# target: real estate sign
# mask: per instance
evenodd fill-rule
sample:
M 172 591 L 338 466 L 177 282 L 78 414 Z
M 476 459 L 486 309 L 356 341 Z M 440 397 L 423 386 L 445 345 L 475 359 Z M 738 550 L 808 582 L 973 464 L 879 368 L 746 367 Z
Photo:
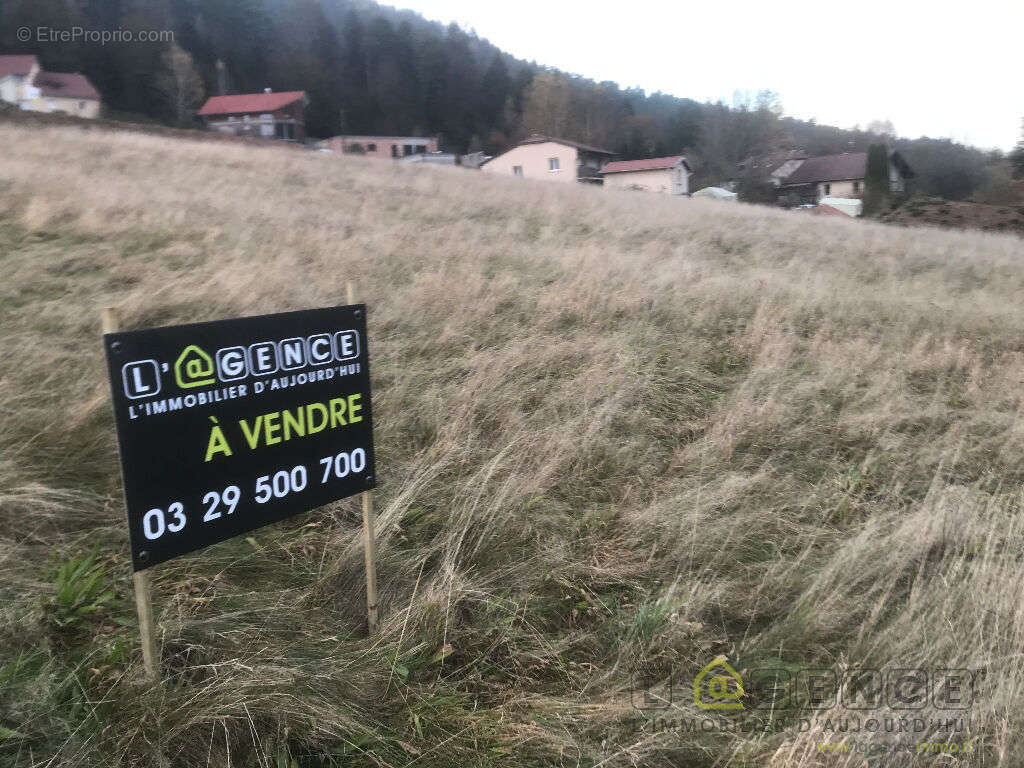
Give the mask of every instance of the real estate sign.
M 137 571 L 298 513 L 375 487 L 370 388 L 365 306 L 355 305 L 109 334 L 104 336 L 120 451 L 134 567 Z

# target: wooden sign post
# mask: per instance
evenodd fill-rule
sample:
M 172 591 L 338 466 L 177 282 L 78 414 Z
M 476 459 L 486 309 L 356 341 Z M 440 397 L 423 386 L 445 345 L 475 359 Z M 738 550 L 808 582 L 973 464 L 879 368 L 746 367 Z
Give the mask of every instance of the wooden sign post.
M 366 593 L 368 632 L 371 636 L 376 633 L 378 625 L 378 608 L 377 585 L 375 529 L 375 515 L 371 491 L 363 491 L 361 495 L 364 543 L 364 553 L 366 576 Z M 356 303 L 354 284 L 351 280 L 346 282 L 347 303 L 351 305 Z
M 133 572 L 133 582 L 143 654 L 144 665 L 148 678 L 155 683 L 159 680 L 159 668 L 155 625 L 151 597 L 151 577 L 149 569 Z M 103 334 L 115 333 L 119 331 L 119 319 L 114 308 L 106 307 L 101 310 L 101 325 Z

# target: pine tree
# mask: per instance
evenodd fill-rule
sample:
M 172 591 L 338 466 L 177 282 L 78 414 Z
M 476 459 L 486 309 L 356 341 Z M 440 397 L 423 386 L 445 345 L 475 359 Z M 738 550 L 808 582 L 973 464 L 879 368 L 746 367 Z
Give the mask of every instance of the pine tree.
M 865 216 L 877 215 L 883 212 L 888 204 L 889 196 L 889 152 L 887 146 L 883 144 L 873 144 L 868 148 L 865 187 L 863 199 L 863 212 Z
M 374 129 L 373 123 L 376 109 L 369 89 L 368 67 L 364 42 L 364 30 L 362 22 L 358 14 L 354 10 L 347 15 L 341 32 L 342 42 L 341 67 L 341 102 L 343 115 L 341 131 L 348 134 L 371 133 Z
M 1022 134 L 1020 139 L 1014 149 L 1010 153 L 1009 158 L 1014 178 L 1019 179 L 1024 179 L 1024 121 L 1022 121 Z
M 483 76 L 481 87 L 480 112 L 479 118 L 484 125 L 500 129 L 505 127 L 501 125 L 502 112 L 510 90 L 510 79 L 507 65 L 503 54 L 496 53 Z
M 309 58 L 306 68 L 307 75 L 297 87 L 305 86 L 310 102 L 305 119 L 307 132 L 313 136 L 326 137 L 338 134 L 341 130 L 342 98 L 340 74 L 342 56 L 338 37 L 334 29 L 324 17 L 318 5 L 310 14 L 312 33 L 309 43 Z

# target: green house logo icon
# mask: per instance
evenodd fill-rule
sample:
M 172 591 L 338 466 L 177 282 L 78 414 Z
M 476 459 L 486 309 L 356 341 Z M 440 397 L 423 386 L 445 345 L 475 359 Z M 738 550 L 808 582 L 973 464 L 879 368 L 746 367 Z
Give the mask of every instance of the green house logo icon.
M 719 656 L 706 665 L 695 677 L 693 687 L 695 704 L 702 710 L 739 710 L 744 708 L 742 700 L 744 695 L 742 678 L 728 662 L 725 656 Z
M 180 354 L 174 366 L 176 382 L 180 388 L 191 388 L 215 384 L 213 359 L 200 347 L 193 345 L 189 345 Z

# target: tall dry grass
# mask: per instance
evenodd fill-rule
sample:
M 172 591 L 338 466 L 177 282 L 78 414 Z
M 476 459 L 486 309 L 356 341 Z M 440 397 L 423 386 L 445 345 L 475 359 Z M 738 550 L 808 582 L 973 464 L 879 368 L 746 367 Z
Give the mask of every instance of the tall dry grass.
M 0 565 L 0 757 L 16 766 L 527 765 L 860 766 L 863 753 L 822 753 L 819 742 L 971 740 L 976 752 L 941 760 L 1021 765 L 1024 533 L 1022 529 L 1024 332 L 1022 241 L 1008 236 L 944 232 L 802 217 L 767 209 L 546 184 L 446 169 L 130 135 L 0 125 L 0 320 Z M 365 638 L 358 512 L 351 502 L 338 503 L 154 570 L 164 685 L 141 686 L 112 421 L 98 338 L 100 306 L 117 305 L 127 328 L 339 304 L 351 278 L 369 307 L 379 473 L 381 633 Z M 836 734 L 817 722 L 759 734 L 656 729 L 631 707 L 631 675 L 674 668 L 684 681 L 720 653 L 741 671 L 757 666 L 987 668 L 966 732 Z M 95 550 L 119 598 L 62 629 L 55 620 L 55 568 Z M 704 714 L 683 694 L 657 716 L 684 719 Z M 904 753 L 886 757 L 884 765 L 916 764 Z

